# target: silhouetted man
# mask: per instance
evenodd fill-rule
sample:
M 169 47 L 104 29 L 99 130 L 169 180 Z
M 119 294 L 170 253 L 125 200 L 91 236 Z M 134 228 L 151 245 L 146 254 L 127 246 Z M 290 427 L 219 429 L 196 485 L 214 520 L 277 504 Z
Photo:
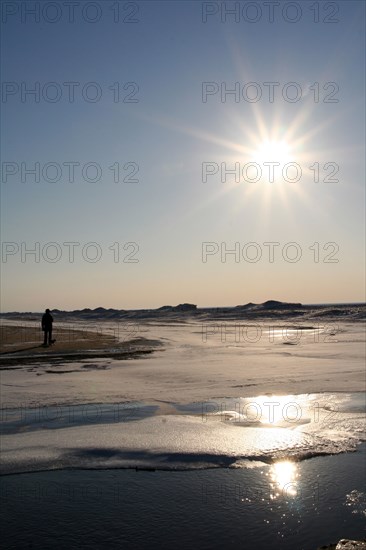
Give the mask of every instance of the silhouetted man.
M 50 345 L 53 343 L 52 340 L 52 330 L 53 318 L 49 310 L 48 307 L 42 317 L 42 331 L 44 331 L 44 346 Z

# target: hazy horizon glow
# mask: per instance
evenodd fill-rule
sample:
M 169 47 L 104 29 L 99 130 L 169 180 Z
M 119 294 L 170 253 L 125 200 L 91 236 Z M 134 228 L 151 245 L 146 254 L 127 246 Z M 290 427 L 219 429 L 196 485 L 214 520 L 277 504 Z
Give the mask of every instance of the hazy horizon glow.
M 280 15 L 271 22 L 264 16 L 255 23 L 220 14 L 222 2 L 208 3 L 220 11 L 203 19 L 206 2 L 131 2 L 138 10 L 129 16 L 137 21 L 113 23 L 113 2 L 104 1 L 100 22 L 89 23 L 76 14 L 74 23 L 69 23 L 64 13 L 56 24 L 9 15 L 2 27 L 2 67 L 3 71 L 2 130 L 1 234 L 3 239 L 1 311 L 43 311 L 45 307 L 68 310 L 88 308 L 144 309 L 189 302 L 201 307 L 232 306 L 249 302 L 260 303 L 270 299 L 308 304 L 356 303 L 365 301 L 365 166 L 364 159 L 365 129 L 365 3 L 338 1 L 338 22 L 324 23 L 325 7 L 320 3 L 319 23 L 306 2 L 294 3 L 301 6 L 301 18 L 293 24 Z M 27 90 L 40 86 L 39 100 L 22 89 L 24 82 Z M 74 98 L 70 100 L 70 83 L 74 83 Z

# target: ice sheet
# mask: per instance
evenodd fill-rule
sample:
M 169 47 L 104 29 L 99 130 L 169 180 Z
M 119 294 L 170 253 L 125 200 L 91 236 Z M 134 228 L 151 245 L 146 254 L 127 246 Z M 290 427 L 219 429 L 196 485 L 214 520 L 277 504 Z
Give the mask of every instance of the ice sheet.
M 117 405 L 113 408 L 100 405 L 85 410 L 84 416 L 70 412 L 70 407 L 51 411 L 44 409 L 42 414 L 31 416 L 29 411 L 8 411 L 2 425 L 9 428 L 2 437 L 2 473 L 10 473 L 59 468 L 127 468 L 185 469 L 215 467 L 244 467 L 249 459 L 268 462 L 280 459 L 299 460 L 322 454 L 332 454 L 355 450 L 359 442 L 365 440 L 364 394 L 334 394 L 323 394 L 272 396 L 263 395 L 250 398 L 233 399 L 218 399 L 184 406 L 176 405 L 176 414 L 161 415 L 141 404 Z

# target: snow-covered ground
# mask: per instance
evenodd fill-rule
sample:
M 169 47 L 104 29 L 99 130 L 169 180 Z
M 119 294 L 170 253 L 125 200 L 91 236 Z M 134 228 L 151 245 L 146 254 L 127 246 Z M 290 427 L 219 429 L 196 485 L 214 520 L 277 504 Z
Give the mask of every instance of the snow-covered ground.
M 126 361 L 92 357 L 75 362 L 23 363 L 2 372 L 2 407 L 3 411 L 2 468 L 4 473 L 71 467 L 125 467 L 192 468 L 214 466 L 248 466 L 248 460 L 269 461 L 281 458 L 305 458 L 318 454 L 331 454 L 354 449 L 365 437 L 365 393 L 364 334 L 361 323 L 282 323 L 267 319 L 260 323 L 228 322 L 140 322 L 134 326 L 133 336 L 162 342 L 163 346 L 146 358 Z M 97 325 L 105 333 L 117 332 L 111 322 Z M 120 332 L 120 339 L 126 340 L 126 333 Z
M 104 333 L 119 334 L 121 341 L 139 337 L 160 341 L 164 345 L 145 358 L 126 360 L 100 359 L 94 358 L 72 363 L 67 361 L 33 364 L 19 363 L 20 368 L 2 370 L 2 406 L 14 407 L 72 403 L 110 403 L 126 401 L 148 401 L 188 403 L 220 397 L 248 397 L 266 393 L 281 394 L 297 394 L 340 391 L 352 392 L 365 390 L 365 333 L 362 323 L 294 323 L 290 321 L 280 324 L 270 320 L 254 323 L 234 322 L 137 322 L 128 325 L 126 330 L 112 323 L 88 324 L 88 330 L 94 329 Z M 83 328 L 85 324 L 73 322 L 73 328 Z

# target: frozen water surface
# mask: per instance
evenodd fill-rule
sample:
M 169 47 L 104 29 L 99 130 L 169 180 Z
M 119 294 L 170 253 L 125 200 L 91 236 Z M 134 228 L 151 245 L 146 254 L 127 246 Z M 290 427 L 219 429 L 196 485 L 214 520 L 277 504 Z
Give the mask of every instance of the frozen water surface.
M 365 440 L 364 394 L 330 393 L 276 396 L 261 395 L 249 398 L 217 398 L 206 402 L 181 405 L 171 403 L 170 414 L 160 414 L 158 407 L 142 403 L 100 404 L 3 411 L 2 434 L 2 472 L 7 473 L 66 468 L 128 468 L 187 469 L 213 467 L 242 467 L 248 465 L 248 459 L 270 462 L 280 459 L 300 460 L 314 456 L 355 450 L 360 442 Z

